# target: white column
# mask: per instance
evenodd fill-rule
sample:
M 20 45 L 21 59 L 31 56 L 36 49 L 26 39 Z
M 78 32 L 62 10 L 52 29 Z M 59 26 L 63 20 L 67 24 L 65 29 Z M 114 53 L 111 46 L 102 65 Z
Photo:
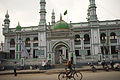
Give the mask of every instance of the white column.
M 100 38 L 99 29 L 98 28 L 96 29 L 91 29 L 91 40 L 92 48 L 92 52 L 94 55 L 98 55 L 98 53 L 101 53 L 100 48 Z
M 110 37 L 110 33 L 108 34 L 109 38 L 108 36 L 109 40 L 109 49 L 110 61 L 112 59 L 111 50 L 111 42 Z
M 55 64 L 55 53 L 51 53 L 53 54 L 52 60 L 53 58 L 53 62 L 51 63 Z
M 66 48 L 64 46 L 62 49 L 63 55 L 63 59 L 66 59 Z
M 120 36 L 117 36 L 117 45 L 120 45 Z
M 71 60 L 71 52 L 68 52 L 68 56 L 70 62 Z
M 5 50 L 5 51 L 9 52 L 10 46 L 10 40 L 7 38 L 5 38 L 5 48 L 4 46 Z
M 118 57 L 120 60 L 120 49 L 119 51 L 120 45 L 120 36 L 117 36 L 117 40 L 118 52 Z
M 81 40 L 81 48 L 83 51 L 84 47 L 84 37 L 82 37 Z

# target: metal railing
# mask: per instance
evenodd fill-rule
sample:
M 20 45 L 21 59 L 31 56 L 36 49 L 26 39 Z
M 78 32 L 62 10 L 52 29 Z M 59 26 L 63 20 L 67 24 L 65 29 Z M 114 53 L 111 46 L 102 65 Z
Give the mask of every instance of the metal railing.
M 99 56 L 97 55 L 93 56 L 78 56 L 76 60 L 77 63 L 85 63 L 83 62 L 87 63 L 93 61 L 97 62 L 99 60 Z M 113 54 L 111 55 L 103 55 L 102 58 L 103 59 L 107 61 L 114 60 L 119 61 L 120 59 L 120 54 Z

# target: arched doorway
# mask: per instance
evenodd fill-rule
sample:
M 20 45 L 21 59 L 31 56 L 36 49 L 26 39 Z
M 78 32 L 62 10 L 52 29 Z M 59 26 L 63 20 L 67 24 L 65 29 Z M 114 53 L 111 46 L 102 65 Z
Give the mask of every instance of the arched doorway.
M 57 64 L 65 63 L 67 60 L 68 59 L 70 58 L 70 53 L 69 55 L 70 47 L 68 46 L 69 45 L 63 42 L 59 42 L 57 43 L 53 46 L 52 50 L 54 54 L 54 63 Z
M 64 63 L 68 58 L 68 50 L 65 45 L 58 45 L 55 49 L 55 63 L 58 64 Z

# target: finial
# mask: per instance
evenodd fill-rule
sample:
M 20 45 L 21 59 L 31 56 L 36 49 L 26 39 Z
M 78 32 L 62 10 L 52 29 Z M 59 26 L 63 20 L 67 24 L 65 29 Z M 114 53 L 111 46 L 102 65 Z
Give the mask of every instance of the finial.
M 60 12 L 60 21 L 62 21 L 62 14 Z
M 52 13 L 54 13 L 54 9 L 53 8 Z
M 20 22 L 18 20 L 18 26 L 20 26 Z
M 9 18 L 8 9 L 5 16 L 5 18 Z
M 7 9 L 7 13 L 8 15 L 8 11 Z

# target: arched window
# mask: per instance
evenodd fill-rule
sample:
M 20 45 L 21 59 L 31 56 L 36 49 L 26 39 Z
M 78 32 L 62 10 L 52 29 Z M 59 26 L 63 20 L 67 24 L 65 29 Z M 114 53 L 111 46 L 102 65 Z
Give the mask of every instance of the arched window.
M 110 34 L 110 39 L 117 39 L 117 37 L 115 33 L 113 32 L 111 33 Z
M 84 42 L 85 44 L 89 44 L 90 42 L 90 38 L 88 34 L 85 34 L 84 37 Z
M 10 41 L 10 47 L 15 47 L 15 41 L 16 40 L 12 39 Z
M 100 36 L 101 43 L 105 43 L 106 39 L 107 38 L 105 33 L 102 33 Z
M 36 47 L 38 46 L 38 37 L 35 37 L 34 40 L 33 44 L 35 48 Z
M 80 42 L 80 37 L 77 33 L 77 35 L 75 35 L 75 40 L 74 38 L 75 44 L 76 45 L 80 45 L 81 40 Z
M 117 43 L 117 38 L 116 33 L 112 32 L 111 34 L 110 32 L 110 39 L 111 43 Z
M 30 38 L 26 38 L 25 45 L 26 47 L 30 47 Z

